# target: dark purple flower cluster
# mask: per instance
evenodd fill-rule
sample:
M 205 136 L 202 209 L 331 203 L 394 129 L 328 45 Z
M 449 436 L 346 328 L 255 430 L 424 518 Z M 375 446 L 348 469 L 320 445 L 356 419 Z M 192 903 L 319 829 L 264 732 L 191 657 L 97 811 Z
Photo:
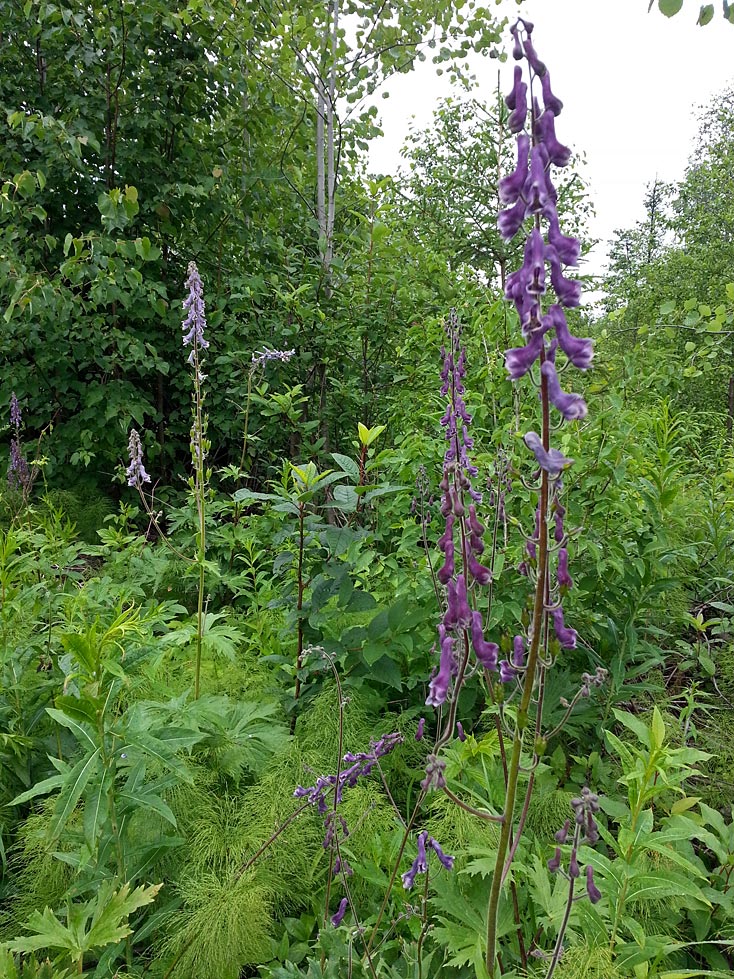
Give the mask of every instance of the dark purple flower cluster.
M 130 461 L 126 473 L 128 485 L 140 488 L 143 483 L 150 483 L 151 480 L 144 467 L 142 446 L 140 436 L 136 430 L 132 428 L 129 438 L 128 448 Z
M 410 869 L 402 874 L 403 887 L 407 890 L 412 888 L 417 875 L 427 873 L 428 869 L 428 858 L 427 851 L 432 850 L 445 869 L 452 870 L 455 858 L 444 853 L 438 842 L 424 830 L 417 837 L 417 855 Z
M 510 240 L 521 230 L 527 217 L 534 221 L 526 240 L 523 265 L 506 279 L 506 296 L 516 305 L 526 345 L 506 351 L 506 366 L 511 378 L 516 380 L 525 375 L 538 360 L 551 403 L 567 421 L 585 418 L 587 408 L 582 396 L 562 391 L 555 363 L 556 348 L 560 347 L 569 362 L 581 370 L 589 368 L 593 354 L 592 340 L 571 336 L 563 309 L 579 306 L 581 289 L 578 281 L 566 278 L 563 268 L 578 265 L 580 242 L 561 233 L 557 209 L 557 195 L 551 176 L 551 166 L 566 167 L 571 152 L 557 140 L 554 122 L 563 106 L 552 92 L 547 68 L 537 57 L 531 39 L 533 24 L 520 18 L 513 29 L 515 59 L 527 59 L 531 84 L 524 81 L 521 65 L 516 66 L 513 90 L 505 101 L 511 110 L 510 129 L 517 134 L 517 165 L 515 171 L 500 182 L 500 198 L 509 207 L 498 215 L 498 226 L 503 237 Z M 540 466 L 555 479 L 570 462 L 557 450 L 545 448 L 537 434 L 530 432 L 525 439 Z M 547 291 L 549 283 L 557 300 L 543 314 L 541 300 Z M 542 101 L 527 98 L 536 80 L 540 81 Z M 541 231 L 541 219 L 548 223 L 545 237 Z M 549 344 L 546 337 L 552 331 L 556 338 Z
M 22 415 L 16 394 L 13 392 L 10 403 L 10 421 L 14 431 L 10 444 L 10 457 L 8 471 L 8 484 L 11 489 L 18 490 L 26 494 L 30 491 L 32 480 L 31 470 L 23 451 L 20 439 L 20 429 L 22 425 Z
M 403 741 L 403 737 L 398 731 L 382 736 L 379 740 L 371 742 L 370 751 L 344 754 L 343 760 L 347 767 L 337 775 L 320 776 L 314 785 L 309 787 L 298 786 L 294 792 L 294 797 L 307 799 L 309 803 L 316 806 L 320 814 L 326 815 L 332 807 L 327 800 L 327 794 L 333 794 L 333 803 L 338 806 L 342 801 L 344 789 L 354 787 L 360 778 L 368 776 L 379 760 L 394 750 Z
M 454 647 L 464 635 L 469 635 L 478 661 L 486 669 L 497 670 L 498 647 L 485 639 L 481 613 L 471 609 L 470 593 L 473 586 L 487 586 L 491 580 L 491 571 L 479 561 L 484 551 L 484 527 L 477 516 L 476 507 L 483 497 L 472 485 L 472 480 L 479 472 L 468 457 L 474 443 L 469 433 L 471 418 L 464 400 L 464 378 L 466 370 L 466 352 L 461 343 L 461 328 L 453 309 L 445 326 L 448 343 L 442 348 L 443 363 L 441 395 L 447 398 L 447 408 L 441 420 L 447 442 L 441 483 L 441 513 L 446 521 L 445 531 L 436 544 L 444 554 L 444 561 L 437 573 L 437 578 L 447 589 L 446 610 L 438 627 L 440 656 L 438 669 L 429 684 L 428 706 L 439 706 L 446 701 L 453 676 L 457 674 L 459 667 Z M 467 504 L 466 495 L 473 501 Z
M 573 832 L 571 840 L 571 848 L 568 860 L 567 870 L 563 870 L 563 856 L 560 846 L 556 846 L 554 855 L 548 862 L 548 869 L 553 873 L 560 873 L 572 882 L 582 876 L 578 858 L 579 847 L 585 844 L 594 845 L 599 839 L 599 832 L 595 817 L 600 808 L 598 796 L 590 791 L 588 787 L 584 787 L 580 796 L 572 799 L 573 819 L 566 820 L 563 827 L 555 835 L 556 842 L 561 845 L 567 844 L 573 824 Z M 586 889 L 589 900 L 594 904 L 600 900 L 602 895 L 594 881 L 593 868 L 590 864 L 586 866 Z

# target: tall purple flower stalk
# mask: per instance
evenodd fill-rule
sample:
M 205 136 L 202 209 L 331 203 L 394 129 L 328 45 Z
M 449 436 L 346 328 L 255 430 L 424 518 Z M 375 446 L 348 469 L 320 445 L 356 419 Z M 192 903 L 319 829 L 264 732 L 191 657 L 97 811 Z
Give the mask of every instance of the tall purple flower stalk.
M 446 521 L 444 532 L 437 543 L 445 558 L 435 577 L 446 587 L 446 606 L 438 631 L 439 665 L 429 683 L 428 706 L 439 707 L 448 700 L 451 688 L 458 691 L 469 664 L 470 646 L 480 666 L 495 672 L 497 667 L 499 647 L 485 638 L 482 614 L 472 607 L 472 597 L 476 589 L 488 585 L 491 580 L 491 571 L 482 561 L 485 528 L 477 516 L 476 507 L 483 498 L 471 482 L 479 473 L 469 456 L 474 444 L 468 430 L 472 420 L 465 403 L 466 350 L 461 342 L 461 328 L 456 313 L 452 310 L 445 325 L 446 345 L 442 348 L 443 360 L 441 393 L 448 401 L 442 420 L 446 441 L 441 488 L 441 513 Z
M 558 196 L 553 180 L 553 168 L 567 167 L 572 153 L 556 136 L 556 120 L 562 110 L 562 101 L 553 93 L 549 71 L 537 54 L 532 41 L 533 25 L 521 17 L 512 29 L 514 59 L 520 63 L 515 67 L 513 87 L 507 98 L 510 130 L 517 135 L 517 162 L 514 172 L 500 181 L 499 190 L 505 209 L 497 216 L 500 233 L 507 240 L 525 232 L 522 266 L 507 277 L 505 295 L 515 306 L 525 344 L 506 351 L 506 367 L 513 382 L 527 376 L 533 378 L 540 392 L 540 433 L 530 430 L 523 439 L 534 460 L 537 498 L 533 534 L 527 538 L 527 557 L 520 567 L 534 588 L 526 629 L 513 637 L 511 658 L 500 662 L 500 678 L 513 685 L 512 695 L 516 696 L 514 729 L 505 767 L 506 797 L 487 914 L 487 971 L 491 979 L 497 977 L 497 930 L 501 888 L 511 866 L 524 825 L 534 784 L 535 770 L 549 738 L 558 731 L 544 732 L 542 719 L 546 672 L 563 650 L 576 647 L 577 633 L 566 623 L 562 600 L 573 584 L 569 569 L 568 540 L 564 520 L 566 512 L 561 500 L 563 474 L 574 461 L 549 442 L 555 414 L 561 423 L 584 420 L 588 410 L 582 395 L 566 390 L 561 382 L 568 368 L 588 369 L 593 357 L 592 340 L 571 335 L 565 313 L 580 304 L 581 286 L 567 271 L 579 263 L 580 241 L 562 232 L 557 208 Z M 515 817 L 523 752 L 528 749 L 526 731 L 533 736 L 532 761 L 517 824 Z M 596 678 L 589 678 L 582 689 L 587 691 Z M 591 879 L 588 895 L 597 895 Z
M 10 444 L 10 457 L 8 471 L 8 484 L 11 489 L 21 491 L 25 496 L 29 493 L 32 482 L 32 474 L 23 450 L 20 438 L 20 430 L 22 426 L 22 415 L 16 394 L 13 392 L 10 403 L 10 420 L 13 431 Z

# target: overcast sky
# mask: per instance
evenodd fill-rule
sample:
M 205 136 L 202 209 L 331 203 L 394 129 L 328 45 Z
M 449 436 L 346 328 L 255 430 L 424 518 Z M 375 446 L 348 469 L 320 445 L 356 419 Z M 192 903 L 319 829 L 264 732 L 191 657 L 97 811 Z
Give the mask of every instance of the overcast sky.
M 656 178 L 673 181 L 682 177 L 697 129 L 695 111 L 734 81 L 734 25 L 724 22 L 720 3 L 716 3 L 716 18 L 705 29 L 696 25 L 699 0 L 686 0 L 682 12 L 668 20 L 656 8 L 648 15 L 648 0 L 526 0 L 519 12 L 535 23 L 534 46 L 552 74 L 554 92 L 565 102 L 556 127 L 560 140 L 587 154 L 586 172 L 596 213 L 590 232 L 601 241 L 586 270 L 599 272 L 604 264 L 607 241 L 615 228 L 628 227 L 643 216 L 642 201 L 646 183 Z M 412 116 L 421 127 L 429 124 L 436 101 L 452 92 L 447 78 L 436 76 L 433 67 L 423 63 L 413 74 L 395 79 L 389 84 L 390 98 L 378 104 L 385 136 L 374 142 L 369 158 L 374 172 L 395 173 L 400 163 L 399 151 Z M 496 87 L 498 62 L 476 58 L 476 71 L 480 85 L 474 95 L 490 100 Z M 514 63 L 511 58 L 501 68 L 504 92 L 510 89 Z M 506 0 L 498 9 L 517 10 L 512 0 Z

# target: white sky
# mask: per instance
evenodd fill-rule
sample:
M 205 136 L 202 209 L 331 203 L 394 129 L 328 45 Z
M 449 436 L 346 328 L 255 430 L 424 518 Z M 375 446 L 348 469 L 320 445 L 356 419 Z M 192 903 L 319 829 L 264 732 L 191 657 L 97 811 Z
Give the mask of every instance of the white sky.
M 586 271 L 599 272 L 604 264 L 607 241 L 615 228 L 628 227 L 643 216 L 642 201 L 646 183 L 656 178 L 671 180 L 681 179 L 697 130 L 694 110 L 734 80 L 734 25 L 725 22 L 718 1 L 714 20 L 705 28 L 696 26 L 699 0 L 686 0 L 682 11 L 671 20 L 655 9 L 647 14 L 648 0 L 526 0 L 519 13 L 536 24 L 533 36 L 536 50 L 550 70 L 554 92 L 565 104 L 556 126 L 559 140 L 587 153 L 586 174 L 596 212 L 590 231 L 601 242 L 590 258 Z M 452 92 L 446 76 L 437 77 L 433 66 L 423 63 L 411 75 L 398 77 L 389 83 L 390 99 L 378 103 L 385 136 L 373 142 L 370 152 L 371 170 L 394 174 L 400 165 L 399 152 L 412 116 L 421 127 L 429 125 L 436 102 Z M 498 61 L 477 57 L 475 69 L 479 83 L 475 96 L 489 100 L 496 89 Z M 510 90 L 514 63 L 510 57 L 501 67 L 504 93 Z M 511 15 L 518 8 L 509 0 L 499 6 Z

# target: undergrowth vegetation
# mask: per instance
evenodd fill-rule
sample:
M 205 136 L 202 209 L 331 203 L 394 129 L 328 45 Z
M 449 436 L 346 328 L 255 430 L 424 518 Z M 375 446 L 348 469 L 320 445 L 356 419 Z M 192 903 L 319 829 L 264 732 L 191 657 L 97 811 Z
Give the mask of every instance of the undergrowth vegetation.
M 33 30 L 39 105 L 20 108 L 12 72 L 0 84 L 9 138 L 2 160 L 0 284 L 8 333 L 0 346 L 8 408 L 8 481 L 0 497 L 0 979 L 245 979 L 521 979 L 722 979 L 734 970 L 734 506 L 732 274 L 684 205 L 700 182 L 724 196 L 716 162 L 734 138 L 731 92 L 707 115 L 697 153 L 670 207 L 690 220 L 679 240 L 649 238 L 662 221 L 660 188 L 647 200 L 651 227 L 619 233 L 599 316 L 580 310 L 580 282 L 572 278 L 589 205 L 573 157 L 554 135 L 562 105 L 534 48 L 533 25 L 520 18 L 511 31 L 517 65 L 511 94 L 481 109 L 441 105 L 432 134 L 410 133 L 408 185 L 364 176 L 359 154 L 375 129 L 369 110 L 335 126 L 338 98 L 358 106 L 396 68 L 394 51 L 441 27 L 455 78 L 464 79 L 462 38 L 499 57 L 501 32 L 492 14 L 473 14 L 459 36 L 454 3 L 437 25 L 431 5 L 413 4 L 407 22 L 359 35 L 376 65 L 349 80 L 327 65 L 314 75 L 300 51 L 347 58 L 337 1 L 301 24 L 301 47 L 269 21 L 254 13 L 235 37 L 226 4 L 204 2 L 173 13 L 148 0 L 116 32 L 108 11 L 29 3 L 10 18 L 14 36 Z M 166 92 L 166 184 L 142 93 Z M 77 88 L 76 57 L 107 81 L 100 104 Z M 712 273 L 683 296 L 673 285 L 680 265 Z M 453 206 L 459 177 L 479 166 L 486 181 Z M 69 343 L 69 356 L 50 358 L 38 331 Z M 240 61 L 258 52 L 279 65 L 270 77 Z M 499 222 L 478 235 L 474 194 Z M 77 213 L 57 196 L 73 168 Z M 236 149 L 220 142 L 242 112 L 246 120 Z M 69 55 L 60 69 L 46 65 L 44 50 Z M 265 121 L 288 142 L 266 147 Z M 182 338 L 178 330 L 178 294 L 185 295 Z M 315 123 L 315 147 L 299 127 Z

